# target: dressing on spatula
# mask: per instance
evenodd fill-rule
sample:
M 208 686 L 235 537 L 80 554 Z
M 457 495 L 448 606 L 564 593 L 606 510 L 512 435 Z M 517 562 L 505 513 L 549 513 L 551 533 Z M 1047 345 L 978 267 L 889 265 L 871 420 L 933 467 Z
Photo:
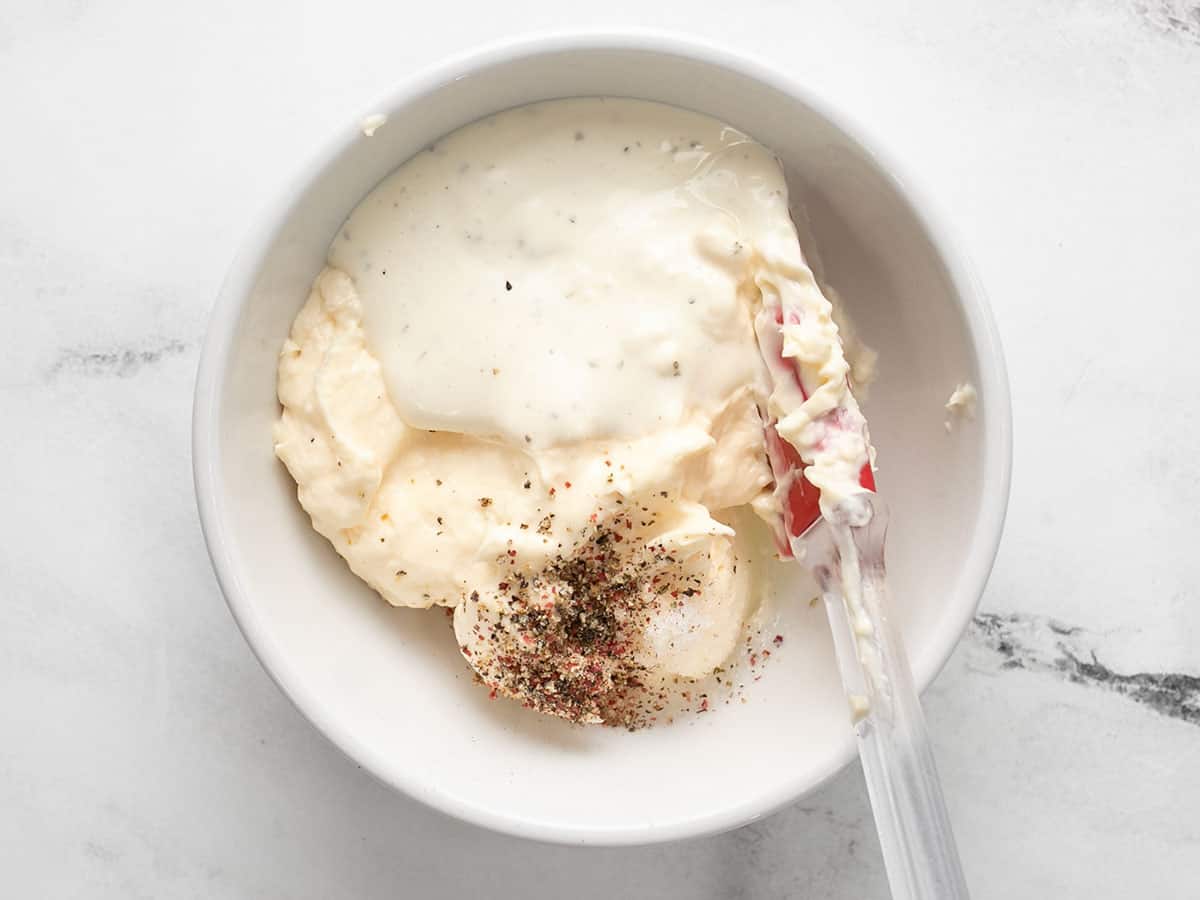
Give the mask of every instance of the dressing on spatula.
M 891 621 L 884 558 L 887 511 L 876 493 L 867 423 L 850 388 L 849 371 L 830 305 L 807 267 L 794 266 L 779 277 L 758 279 L 763 301 L 754 325 L 773 389 L 764 414 L 767 452 L 775 480 L 776 540 L 781 555 L 800 559 L 812 568 L 821 589 L 833 635 L 840 673 L 847 696 L 893 898 L 967 898 L 967 890 L 912 675 L 901 637 Z

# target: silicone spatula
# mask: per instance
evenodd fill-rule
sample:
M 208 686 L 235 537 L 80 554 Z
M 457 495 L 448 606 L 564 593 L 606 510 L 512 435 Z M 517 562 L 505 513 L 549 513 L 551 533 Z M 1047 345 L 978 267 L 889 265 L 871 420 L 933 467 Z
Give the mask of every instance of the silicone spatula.
M 870 463 L 863 464 L 858 479 L 863 491 L 850 493 L 822 517 L 819 491 L 805 476 L 806 462 L 791 444 L 778 434 L 774 417 L 764 415 L 766 445 L 779 509 L 775 535 L 782 556 L 800 559 L 812 568 L 823 595 L 893 898 L 898 900 L 969 897 L 917 693 L 901 637 L 891 619 L 884 560 L 886 510 L 875 491 L 875 479 Z M 797 321 L 804 311 L 788 307 L 786 296 L 774 308 L 766 302 L 755 322 L 759 345 L 776 391 L 807 400 L 803 379 L 795 361 L 784 356 L 783 321 Z M 826 428 L 853 427 L 865 428 L 860 416 L 844 416 L 836 408 L 825 414 Z

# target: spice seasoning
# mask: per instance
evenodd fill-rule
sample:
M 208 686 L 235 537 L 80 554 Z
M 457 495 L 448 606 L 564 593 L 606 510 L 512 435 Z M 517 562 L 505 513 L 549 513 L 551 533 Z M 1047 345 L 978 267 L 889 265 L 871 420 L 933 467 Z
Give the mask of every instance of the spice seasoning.
M 676 560 L 661 544 L 636 541 L 620 533 L 633 527 L 629 519 L 619 518 L 593 527 L 569 554 L 553 558 L 545 568 L 532 575 L 523 574 L 516 565 L 516 550 L 505 551 L 515 567 L 506 579 L 498 583 L 484 610 L 479 592 L 473 592 L 469 598 L 478 613 L 472 639 L 463 649 L 484 683 L 496 693 L 515 698 L 529 707 L 579 723 L 601 723 L 635 729 L 651 724 L 666 707 L 668 688 L 648 676 L 642 628 L 661 607 L 663 596 L 651 587 Z M 539 525 L 539 533 L 550 529 L 549 515 Z

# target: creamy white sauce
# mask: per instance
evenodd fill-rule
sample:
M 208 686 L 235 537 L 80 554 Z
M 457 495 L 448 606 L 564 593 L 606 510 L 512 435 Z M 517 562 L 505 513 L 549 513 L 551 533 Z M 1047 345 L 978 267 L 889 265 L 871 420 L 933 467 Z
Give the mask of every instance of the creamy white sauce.
M 747 304 L 755 247 L 781 226 L 792 240 L 783 172 L 768 150 L 714 119 L 662 105 L 630 100 L 578 99 L 525 106 L 485 119 L 440 140 L 381 183 L 352 215 L 331 248 L 330 262 L 353 277 L 363 306 L 365 330 L 400 415 L 411 425 L 547 447 L 594 439 L 635 437 L 680 422 L 696 409 L 710 409 L 759 374 Z
M 649 616 L 638 660 L 661 675 L 703 676 L 730 655 L 753 608 L 748 560 L 762 555 L 729 525 L 737 508 L 751 506 L 766 519 L 776 517 L 759 410 L 779 418 L 779 433 L 799 448 L 823 494 L 848 493 L 867 441 L 828 428 L 828 412 L 854 402 L 839 391 L 849 370 L 831 310 L 800 253 L 781 166 L 769 151 L 735 130 L 695 113 L 634 100 L 571 99 L 510 110 L 457 131 L 404 164 L 363 200 L 342 228 L 280 358 L 279 393 L 284 410 L 275 430 L 276 451 L 296 479 L 303 508 L 356 573 L 395 605 L 454 607 L 459 646 L 477 648 L 506 616 L 514 575 L 533 579 L 583 540 L 593 523 L 636 514 L 636 540 L 675 549 L 681 572 L 695 588 Z M 784 324 L 781 353 L 798 361 L 807 398 L 772 389 L 754 331 L 756 313 L 799 306 L 812 316 Z

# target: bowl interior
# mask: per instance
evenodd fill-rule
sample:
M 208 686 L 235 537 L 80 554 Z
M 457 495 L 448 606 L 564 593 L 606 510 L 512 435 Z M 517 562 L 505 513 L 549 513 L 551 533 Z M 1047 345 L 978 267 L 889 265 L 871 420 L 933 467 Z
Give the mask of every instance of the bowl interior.
M 567 726 L 485 696 L 455 653 L 447 619 L 441 613 L 392 609 L 355 578 L 309 523 L 295 500 L 295 485 L 271 452 L 277 352 L 340 223 L 367 191 L 406 158 L 449 130 L 506 107 L 565 95 L 618 95 L 663 101 L 716 116 L 748 132 L 782 156 L 795 199 L 802 204 L 828 281 L 840 291 L 868 342 L 880 351 L 880 377 L 866 406 L 879 452 L 881 486 L 892 507 L 890 558 L 896 604 L 918 681 L 926 685 L 949 654 L 977 601 L 998 540 L 999 518 L 986 493 L 1007 489 L 1006 401 L 990 406 L 987 387 L 1003 370 L 980 335 L 988 316 L 953 271 L 895 183 L 860 145 L 809 103 L 751 67 L 695 47 L 600 40 L 541 44 L 486 53 L 436 73 L 381 106 L 390 119 L 370 140 L 349 125 L 248 242 L 218 305 L 201 369 L 196 412 L 197 481 L 205 530 L 223 587 L 242 628 L 269 671 L 304 713 L 351 756 L 384 780 L 450 813 L 494 828 L 547 839 L 626 844 L 679 837 L 739 824 L 793 799 L 831 776 L 852 756 L 852 737 L 822 611 L 797 595 L 777 626 L 786 641 L 740 701 L 677 724 L 632 734 Z M 947 435 L 942 404 L 962 379 L 985 385 L 980 420 Z

